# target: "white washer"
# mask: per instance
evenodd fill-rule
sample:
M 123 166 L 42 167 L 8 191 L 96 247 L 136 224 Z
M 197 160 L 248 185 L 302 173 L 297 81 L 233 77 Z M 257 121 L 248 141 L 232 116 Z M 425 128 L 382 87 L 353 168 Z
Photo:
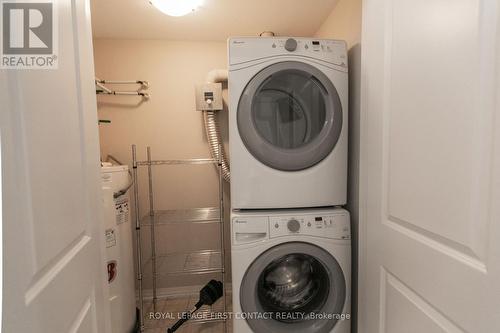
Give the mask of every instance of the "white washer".
M 232 214 L 231 223 L 232 245 L 232 270 L 234 333 L 350 333 L 351 242 L 349 214 L 345 209 L 332 209 L 285 210 L 269 211 L 237 212 Z
M 286 208 L 311 207 L 342 205 L 346 203 L 347 181 L 347 158 L 348 82 L 347 51 L 345 41 L 304 38 L 245 38 L 229 38 L 229 135 L 231 178 L 231 203 L 233 209 Z

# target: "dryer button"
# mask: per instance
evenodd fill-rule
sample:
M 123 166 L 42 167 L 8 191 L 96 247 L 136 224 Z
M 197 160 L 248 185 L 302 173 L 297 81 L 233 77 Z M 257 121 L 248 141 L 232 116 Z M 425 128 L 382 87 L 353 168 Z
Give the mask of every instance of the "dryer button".
M 297 46 L 297 41 L 295 39 L 291 38 L 287 39 L 284 46 L 286 50 L 291 52 L 296 50 Z

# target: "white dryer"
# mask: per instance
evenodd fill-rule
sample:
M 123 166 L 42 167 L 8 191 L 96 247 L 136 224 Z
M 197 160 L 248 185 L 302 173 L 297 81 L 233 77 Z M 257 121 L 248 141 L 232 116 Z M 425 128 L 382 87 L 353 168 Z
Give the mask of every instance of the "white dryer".
M 348 82 L 347 49 L 344 41 L 303 38 L 245 38 L 230 38 L 228 42 L 229 54 L 229 119 L 231 183 L 231 203 L 233 209 L 288 208 L 342 205 L 346 203 L 347 181 L 347 156 Z
M 233 213 L 231 218 L 232 248 L 233 325 L 235 333 L 350 333 L 351 279 L 351 245 L 349 213 L 344 209 L 331 209 L 288 210 L 241 212 Z

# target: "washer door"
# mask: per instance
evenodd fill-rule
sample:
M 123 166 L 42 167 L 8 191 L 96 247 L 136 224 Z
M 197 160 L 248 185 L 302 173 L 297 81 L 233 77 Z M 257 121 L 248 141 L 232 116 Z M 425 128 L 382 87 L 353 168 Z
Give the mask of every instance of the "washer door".
M 336 319 L 315 316 L 312 314 L 323 315 L 342 314 L 346 296 L 346 284 L 343 272 L 337 260 L 330 254 L 321 248 L 312 244 L 300 242 L 290 242 L 278 245 L 268 250 L 258 257 L 249 267 L 242 281 L 240 289 L 240 300 L 242 312 L 246 314 L 266 314 L 269 319 L 247 316 L 247 322 L 255 333 L 265 333 L 269 332 L 278 333 L 315 333 L 330 332 L 337 323 Z
M 312 66 L 301 62 L 287 61 L 268 66 L 255 75 L 248 84 L 243 92 L 238 105 L 237 120 L 240 135 L 245 145 L 251 154 L 262 163 L 275 169 L 286 171 L 295 171 L 308 168 L 320 162 L 334 149 L 340 135 L 342 127 L 342 110 L 339 96 L 333 84 L 324 73 Z

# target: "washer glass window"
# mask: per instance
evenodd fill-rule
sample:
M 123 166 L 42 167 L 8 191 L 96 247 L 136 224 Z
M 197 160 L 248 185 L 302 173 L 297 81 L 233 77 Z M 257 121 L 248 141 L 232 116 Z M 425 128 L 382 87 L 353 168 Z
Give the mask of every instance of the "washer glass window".
M 254 332 L 293 333 L 329 333 L 337 323 L 337 319 L 325 318 L 320 315 L 342 314 L 346 298 L 346 282 L 340 265 L 334 257 L 322 248 L 306 242 L 287 242 L 272 247 L 257 257 L 248 268 L 242 280 L 240 287 L 240 304 L 243 313 L 262 313 L 271 318 L 262 319 L 250 317 L 246 318 L 248 324 Z
M 304 316 L 312 312 L 318 312 L 322 309 L 328 298 L 329 294 L 330 285 L 327 271 L 319 261 L 310 255 L 299 253 L 294 253 L 283 256 L 271 262 L 264 270 L 260 276 L 258 282 L 258 297 L 264 311 L 274 313 L 289 313 L 289 316 L 283 316 L 275 317 L 277 321 L 286 322 L 291 322 L 302 320 Z M 300 312 L 301 316 L 297 316 Z

